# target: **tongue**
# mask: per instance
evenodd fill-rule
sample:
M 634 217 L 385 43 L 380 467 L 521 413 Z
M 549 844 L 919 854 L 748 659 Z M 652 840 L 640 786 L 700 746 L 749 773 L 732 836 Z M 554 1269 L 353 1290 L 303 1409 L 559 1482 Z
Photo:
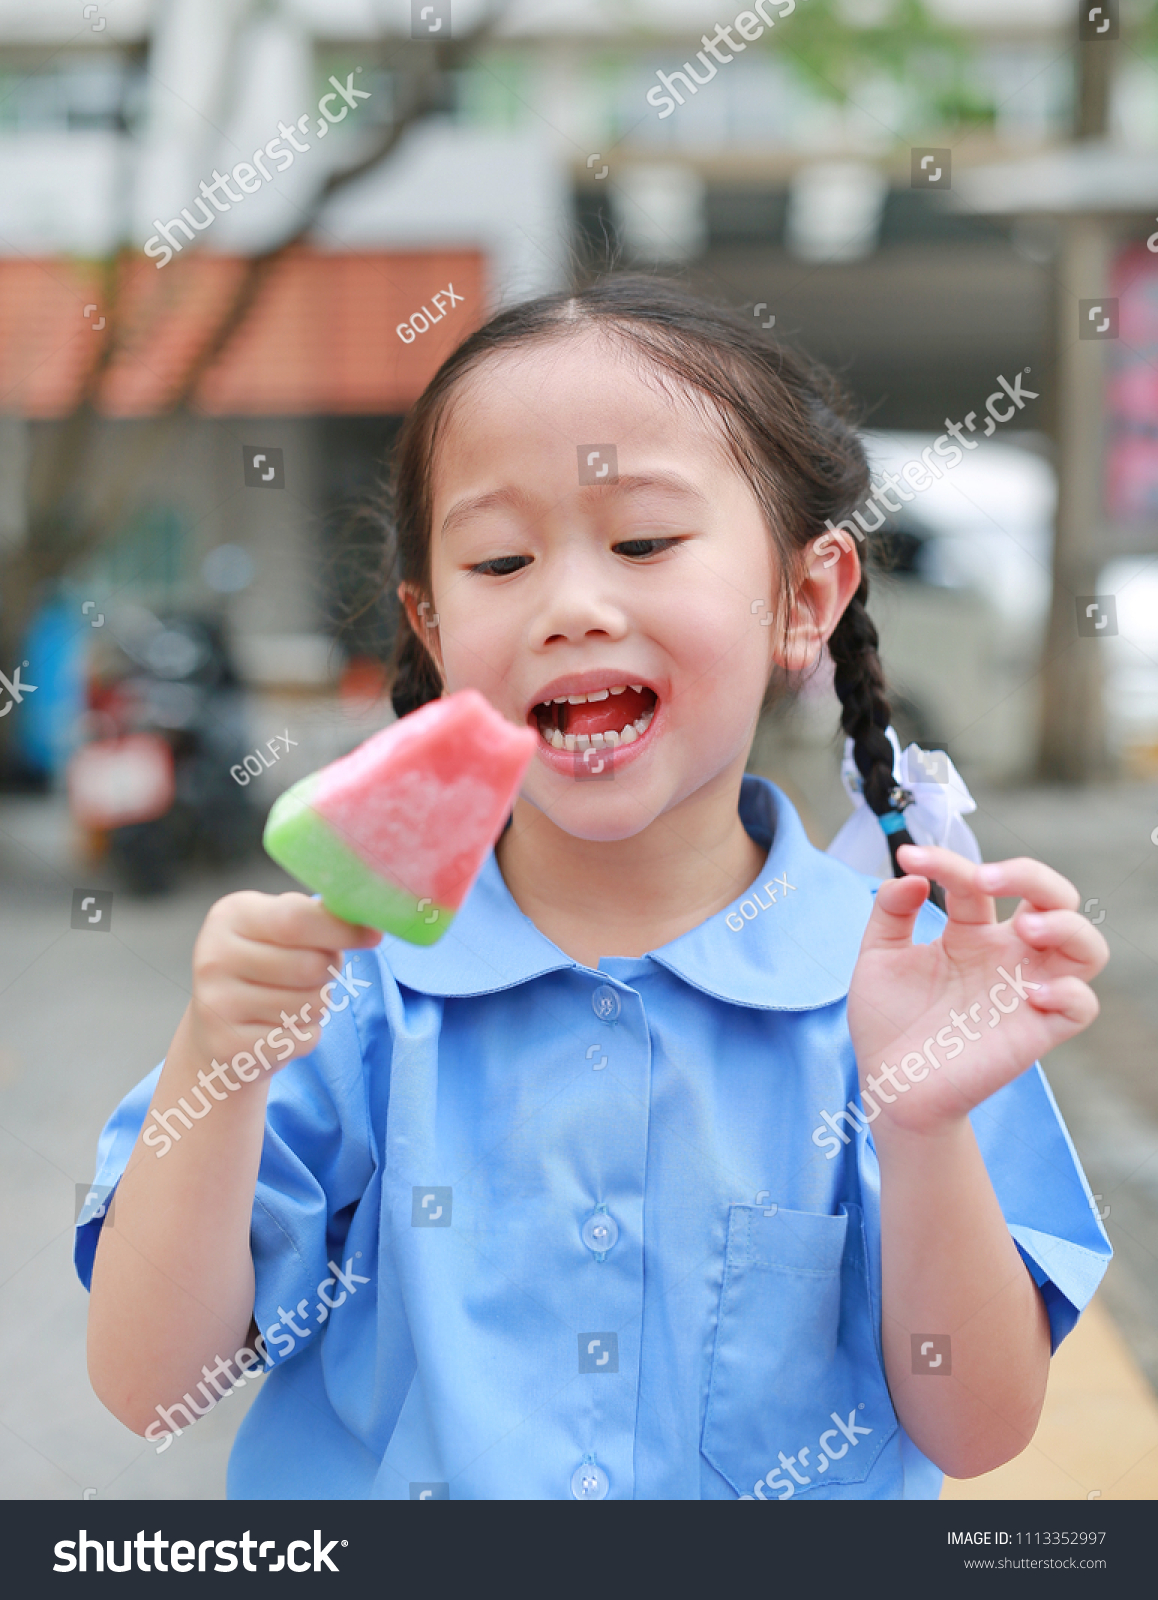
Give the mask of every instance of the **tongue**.
M 565 731 L 576 735 L 602 733 L 612 730 L 621 732 L 627 723 L 637 720 L 654 701 L 654 696 L 649 691 L 639 692 L 629 688 L 619 695 L 611 695 L 605 700 L 566 706 Z

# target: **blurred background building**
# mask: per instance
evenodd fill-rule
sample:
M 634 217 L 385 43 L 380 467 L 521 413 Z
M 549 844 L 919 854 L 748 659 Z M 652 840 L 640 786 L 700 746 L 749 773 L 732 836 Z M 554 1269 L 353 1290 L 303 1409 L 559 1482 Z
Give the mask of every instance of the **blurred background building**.
M 366 591 L 365 542 L 348 513 L 373 487 L 400 416 L 449 349 L 490 310 L 610 261 L 678 271 L 837 367 L 857 397 L 881 467 L 903 465 L 1017 372 L 1037 396 L 957 471 L 897 517 L 896 572 L 877 604 L 905 731 L 943 745 L 975 771 L 1015 777 L 1038 762 L 1061 392 L 1058 310 L 1077 341 L 1077 300 L 1114 294 L 1122 328 L 1112 345 L 1091 347 L 1105 382 L 1106 453 L 1085 474 L 1105 477 L 1090 588 L 1121 593 L 1118 643 L 1100 653 L 1112 679 L 1108 754 L 1145 762 L 1158 749 L 1157 592 L 1145 559 L 1158 547 L 1158 255 L 1145 243 L 1158 225 L 1158 9 L 1141 1 L 1115 18 L 1112 40 L 1079 41 L 1073 0 L 777 0 L 762 38 L 701 48 L 722 18 L 694 0 L 440 5 L 426 40 L 403 0 L 123 0 L 103 8 L 46 0 L 32 12 L 12 0 L 0 5 L 0 418 L 3 637 L 12 656 L 20 624 L 52 595 L 78 623 L 73 599 L 216 609 L 228 620 L 243 675 L 252 685 L 328 685 L 351 655 L 379 653 L 393 625 L 389 603 L 347 621 Z M 995 175 L 1074 148 L 1086 73 L 1096 101 L 1084 132 L 1107 149 L 1107 169 L 1142 172 L 1102 224 L 1104 273 L 1095 283 L 1064 283 L 1059 214 L 993 198 Z M 60 767 L 64 726 L 40 691 L 6 767 Z M 302 150 L 236 195 L 228 173 L 288 125 Z M 281 449 L 285 487 L 264 495 L 244 487 L 242 447 Z M 447 281 L 462 300 L 405 344 L 396 332 Z M 928 188 L 912 152 L 944 149 L 945 177 Z M 228 185 L 197 210 L 200 181 L 223 171 Z M 1103 762 L 1095 728 L 1089 770 Z M 62 626 L 79 650 L 86 629 Z

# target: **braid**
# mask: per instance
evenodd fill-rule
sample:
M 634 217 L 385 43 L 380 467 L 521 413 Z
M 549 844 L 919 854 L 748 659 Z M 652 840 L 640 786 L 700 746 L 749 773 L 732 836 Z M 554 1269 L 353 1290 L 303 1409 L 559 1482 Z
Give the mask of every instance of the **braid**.
M 862 574 L 860 584 L 828 641 L 834 665 L 834 687 L 842 706 L 841 723 L 845 732 L 853 741 L 854 758 L 863 782 L 866 802 L 878 816 L 889 808 L 888 792 L 893 788 L 894 750 L 884 731 L 891 721 L 878 649 L 879 637 L 866 608 L 869 581 L 867 574 Z
M 396 715 L 401 718 L 425 704 L 442 697 L 442 685 L 428 650 L 410 627 L 408 619 L 403 614 L 399 620 L 391 693 L 391 702 Z
M 867 574 L 862 574 L 861 583 L 829 639 L 829 649 L 834 665 L 834 688 L 842 706 L 841 725 L 853 742 L 853 756 L 861 777 L 865 802 L 878 817 L 895 808 L 891 797 L 896 786 L 893 774 L 895 751 L 885 732 L 891 720 L 882 667 L 878 654 L 879 636 L 866 608 L 869 583 Z M 898 846 L 915 843 L 906 829 L 901 828 L 886 835 L 895 877 L 905 875 L 897 859 Z

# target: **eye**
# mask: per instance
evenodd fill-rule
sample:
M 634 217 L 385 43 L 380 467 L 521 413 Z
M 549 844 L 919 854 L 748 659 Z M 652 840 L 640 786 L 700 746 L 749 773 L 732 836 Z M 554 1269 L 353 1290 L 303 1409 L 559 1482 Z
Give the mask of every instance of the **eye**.
M 494 576 L 504 576 L 511 575 L 529 563 L 531 558 L 522 556 L 506 556 L 479 563 L 470 568 L 471 572 L 483 575 Z
M 641 538 L 619 542 L 612 547 L 615 552 L 634 559 L 644 558 L 658 554 L 677 545 L 681 542 L 677 537 Z

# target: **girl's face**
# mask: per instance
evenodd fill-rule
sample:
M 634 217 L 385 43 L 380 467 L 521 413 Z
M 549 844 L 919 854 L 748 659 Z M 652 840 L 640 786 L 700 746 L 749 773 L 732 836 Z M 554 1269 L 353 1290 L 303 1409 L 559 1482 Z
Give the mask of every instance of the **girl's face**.
M 474 686 L 510 721 L 539 730 L 537 749 L 521 793 L 568 834 L 600 842 L 630 837 L 715 779 L 742 772 L 779 639 L 772 612 L 774 546 L 749 486 L 727 454 L 719 426 L 691 402 L 668 393 L 616 344 L 587 332 L 491 359 L 458 391 L 436 456 L 431 565 L 436 644 L 448 693 Z

